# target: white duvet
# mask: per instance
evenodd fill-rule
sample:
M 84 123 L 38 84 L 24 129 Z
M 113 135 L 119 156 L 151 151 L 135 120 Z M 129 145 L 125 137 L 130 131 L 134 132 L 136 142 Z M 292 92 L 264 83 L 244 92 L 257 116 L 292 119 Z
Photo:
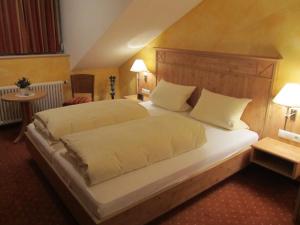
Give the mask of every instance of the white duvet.
M 67 149 L 66 157 L 80 173 L 85 179 L 88 185 L 93 185 L 123 174 L 152 164 L 159 161 L 170 158 L 199 147 L 206 142 L 205 131 L 202 125 L 191 119 L 179 115 L 169 114 L 170 115 L 148 117 L 143 119 L 135 120 L 119 124 L 82 132 L 65 136 L 61 138 Z
M 87 130 L 89 130 L 105 126 L 142 118 L 149 116 L 148 111 L 144 107 L 133 101 L 122 99 L 110 100 L 93 102 L 58 108 L 48 110 L 36 113 L 34 123 L 35 127 L 44 135 L 50 144 L 56 143 L 65 135 Z

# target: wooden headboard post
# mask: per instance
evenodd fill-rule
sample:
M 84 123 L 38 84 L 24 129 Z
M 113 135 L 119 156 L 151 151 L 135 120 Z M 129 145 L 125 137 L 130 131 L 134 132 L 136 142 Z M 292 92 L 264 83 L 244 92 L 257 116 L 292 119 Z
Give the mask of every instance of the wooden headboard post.
M 269 107 L 273 82 L 277 69 L 279 58 L 274 58 L 251 56 L 209 52 L 161 48 L 156 48 L 156 70 L 157 82 L 161 79 L 175 83 L 185 85 L 192 85 L 198 87 L 189 100 L 189 103 L 194 107 L 201 93 L 202 87 L 211 91 L 225 95 L 242 98 L 249 98 L 253 100 L 247 107 L 241 119 L 250 126 L 251 130 L 255 131 L 262 136 Z

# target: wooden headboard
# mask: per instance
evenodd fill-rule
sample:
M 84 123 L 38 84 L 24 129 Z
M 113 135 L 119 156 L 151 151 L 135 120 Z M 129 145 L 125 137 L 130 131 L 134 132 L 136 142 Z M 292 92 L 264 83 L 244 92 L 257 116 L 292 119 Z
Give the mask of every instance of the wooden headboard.
M 277 64 L 279 59 L 273 58 L 247 56 L 230 54 L 184 50 L 172 49 L 156 48 L 156 72 L 157 80 L 163 79 L 177 84 L 198 86 L 188 102 L 194 106 L 199 98 L 202 88 L 218 93 L 229 96 L 243 98 L 249 98 L 253 100 L 247 107 L 241 119 L 246 122 L 252 130 L 262 135 L 271 98 L 271 91 L 274 77 L 276 72 Z

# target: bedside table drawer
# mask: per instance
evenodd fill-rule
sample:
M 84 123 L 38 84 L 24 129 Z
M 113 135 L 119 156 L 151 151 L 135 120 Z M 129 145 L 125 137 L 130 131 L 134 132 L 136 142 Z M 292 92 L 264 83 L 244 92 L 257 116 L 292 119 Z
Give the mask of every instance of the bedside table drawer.
M 268 169 L 272 170 L 283 175 L 291 178 L 295 178 L 295 167 L 295 163 L 271 154 L 267 152 L 262 151 L 259 149 L 254 149 L 252 153 L 251 160 L 253 162 Z
M 300 149 L 297 147 L 271 138 L 265 137 L 256 143 L 252 145 L 253 150 L 251 156 L 251 160 L 252 162 L 285 176 L 289 177 L 293 179 L 297 179 L 300 175 Z

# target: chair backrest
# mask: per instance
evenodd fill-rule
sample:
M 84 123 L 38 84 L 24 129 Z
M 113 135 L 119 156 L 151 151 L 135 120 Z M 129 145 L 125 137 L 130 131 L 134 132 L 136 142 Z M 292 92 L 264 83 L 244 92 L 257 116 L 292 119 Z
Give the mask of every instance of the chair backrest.
M 94 75 L 86 74 L 75 74 L 71 75 L 71 81 L 72 93 L 72 97 L 74 97 L 74 94 L 77 93 L 90 93 L 92 98 L 92 101 L 94 101 Z

